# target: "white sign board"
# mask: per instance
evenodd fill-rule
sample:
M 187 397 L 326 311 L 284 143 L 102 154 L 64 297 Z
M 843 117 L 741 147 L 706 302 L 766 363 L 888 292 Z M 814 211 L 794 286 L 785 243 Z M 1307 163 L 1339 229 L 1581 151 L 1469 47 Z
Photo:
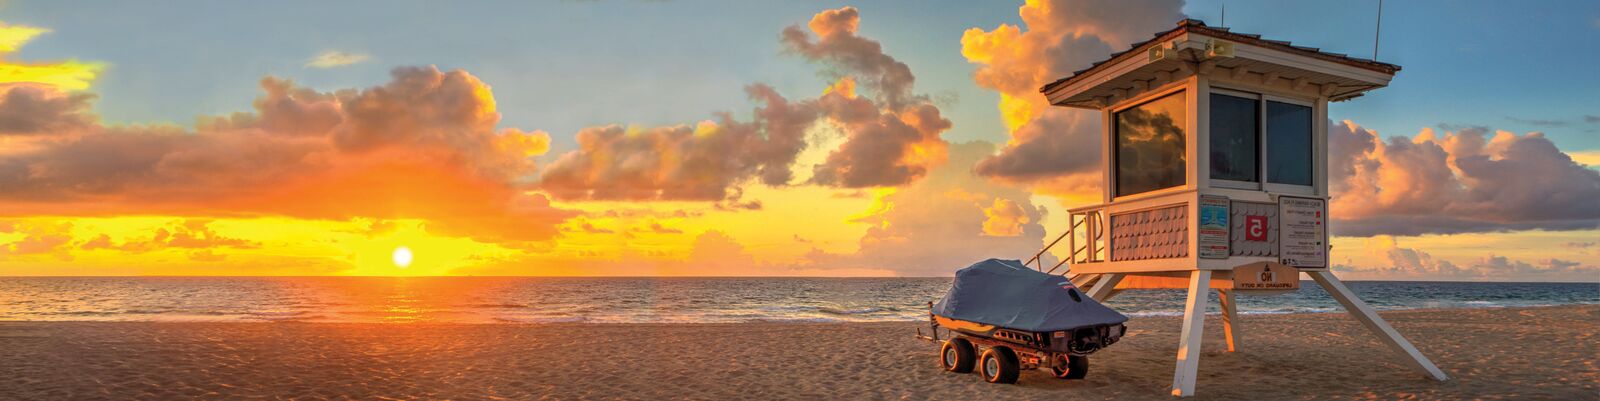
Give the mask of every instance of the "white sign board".
M 1230 212 L 1229 208 L 1230 202 L 1228 198 L 1222 196 L 1204 195 L 1199 198 L 1199 215 L 1198 234 L 1199 256 L 1203 258 L 1224 259 L 1230 256 L 1229 222 Z
M 1311 268 L 1322 268 L 1327 267 L 1326 201 L 1322 199 L 1284 196 L 1279 196 L 1279 256 L 1282 263 L 1289 266 Z

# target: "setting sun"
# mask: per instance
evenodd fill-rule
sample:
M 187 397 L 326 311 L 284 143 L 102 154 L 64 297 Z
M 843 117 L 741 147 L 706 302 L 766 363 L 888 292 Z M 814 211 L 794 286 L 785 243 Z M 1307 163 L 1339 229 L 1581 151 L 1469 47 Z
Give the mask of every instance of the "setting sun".
M 413 256 L 412 251 L 407 247 L 401 246 L 394 249 L 392 256 L 392 261 L 396 267 L 403 269 L 409 267 L 413 260 Z

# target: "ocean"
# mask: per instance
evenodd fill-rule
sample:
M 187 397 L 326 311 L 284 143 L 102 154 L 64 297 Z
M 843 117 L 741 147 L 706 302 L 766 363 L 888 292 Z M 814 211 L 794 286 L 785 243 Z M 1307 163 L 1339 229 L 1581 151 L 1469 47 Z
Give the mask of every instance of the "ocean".
M 928 302 L 936 301 L 950 287 L 951 278 L 687 278 L 397 277 L 0 277 L 0 321 L 241 321 L 276 322 L 633 323 L 826 322 L 917 321 L 926 319 Z M 1354 282 L 1346 284 L 1379 310 L 1430 308 L 1480 308 L 1588 304 L 1600 304 L 1600 283 Z M 1240 296 L 1239 309 L 1246 314 L 1338 312 L 1341 308 L 1314 283 L 1306 280 L 1298 292 L 1274 296 Z M 1130 316 L 1182 315 L 1183 290 L 1128 291 L 1107 305 Z M 1216 292 L 1212 292 L 1211 312 L 1216 312 Z

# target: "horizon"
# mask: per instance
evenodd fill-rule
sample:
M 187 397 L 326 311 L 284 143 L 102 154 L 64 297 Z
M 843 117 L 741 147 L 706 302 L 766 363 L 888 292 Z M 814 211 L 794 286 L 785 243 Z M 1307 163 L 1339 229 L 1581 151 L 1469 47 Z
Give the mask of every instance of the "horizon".
M 954 276 L 523 276 L 501 275 L 459 275 L 411 276 L 401 275 L 389 276 L 367 275 L 309 275 L 255 276 L 235 275 L 231 276 L 215 275 L 130 275 L 126 276 L 48 275 L 13 275 L 0 278 L 103 278 L 110 279 L 133 278 L 370 278 L 403 279 L 462 278 L 552 278 L 563 279 L 567 278 L 580 279 L 954 279 Z M 1436 283 L 1528 284 L 1600 284 L 1596 282 L 1578 281 L 1491 281 L 1462 279 L 1452 280 L 1381 279 L 1341 279 L 1345 282 Z M 1315 281 L 1310 279 L 1301 279 L 1298 281 L 1310 283 Z
M 1068 208 L 1100 203 L 1099 113 L 1049 106 L 1037 89 L 1192 17 L 1220 26 L 1220 1 L 1145 1 L 1116 9 L 1089 3 L 946 3 L 908 8 L 881 1 L 726 5 L 714 13 L 682 3 L 433 4 L 420 2 L 315 4 L 317 16 L 275 3 L 216 7 L 204 2 L 70 4 L 23 1 L 0 4 L 0 277 L 868 277 L 947 278 L 957 269 L 987 258 L 1027 259 L 1067 228 Z M 1600 283 L 1600 77 L 1590 71 L 1600 54 L 1566 52 L 1600 40 L 1600 4 L 1573 1 L 1530 4 L 1508 17 L 1497 2 L 1386 4 L 1379 48 L 1373 49 L 1376 4 L 1234 2 L 1226 20 L 1233 31 L 1397 64 L 1403 67 L 1388 87 L 1329 107 L 1329 202 L 1331 269 L 1349 281 Z M 435 30 L 396 30 L 392 21 L 419 22 Z M 1066 254 L 1058 247 L 1045 257 L 1052 264 Z

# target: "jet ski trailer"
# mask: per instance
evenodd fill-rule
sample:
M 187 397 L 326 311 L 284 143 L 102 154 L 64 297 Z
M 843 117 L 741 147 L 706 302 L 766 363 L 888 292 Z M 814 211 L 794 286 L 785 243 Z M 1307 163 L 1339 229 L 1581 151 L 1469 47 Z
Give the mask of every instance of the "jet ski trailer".
M 1117 342 L 1124 333 L 1127 317 L 1100 304 L 1080 291 L 1064 277 L 1034 271 L 1016 260 L 988 259 L 958 271 L 951 289 L 939 302 L 930 305 L 930 336 L 918 333 L 918 338 L 940 344 L 939 363 L 947 372 L 970 373 L 976 368 L 987 382 L 994 383 L 1015 383 L 1022 370 L 1049 369 L 1055 377 L 1063 379 L 1083 379 L 1088 371 L 1088 355 Z M 947 341 L 940 338 L 940 329 L 947 332 Z

